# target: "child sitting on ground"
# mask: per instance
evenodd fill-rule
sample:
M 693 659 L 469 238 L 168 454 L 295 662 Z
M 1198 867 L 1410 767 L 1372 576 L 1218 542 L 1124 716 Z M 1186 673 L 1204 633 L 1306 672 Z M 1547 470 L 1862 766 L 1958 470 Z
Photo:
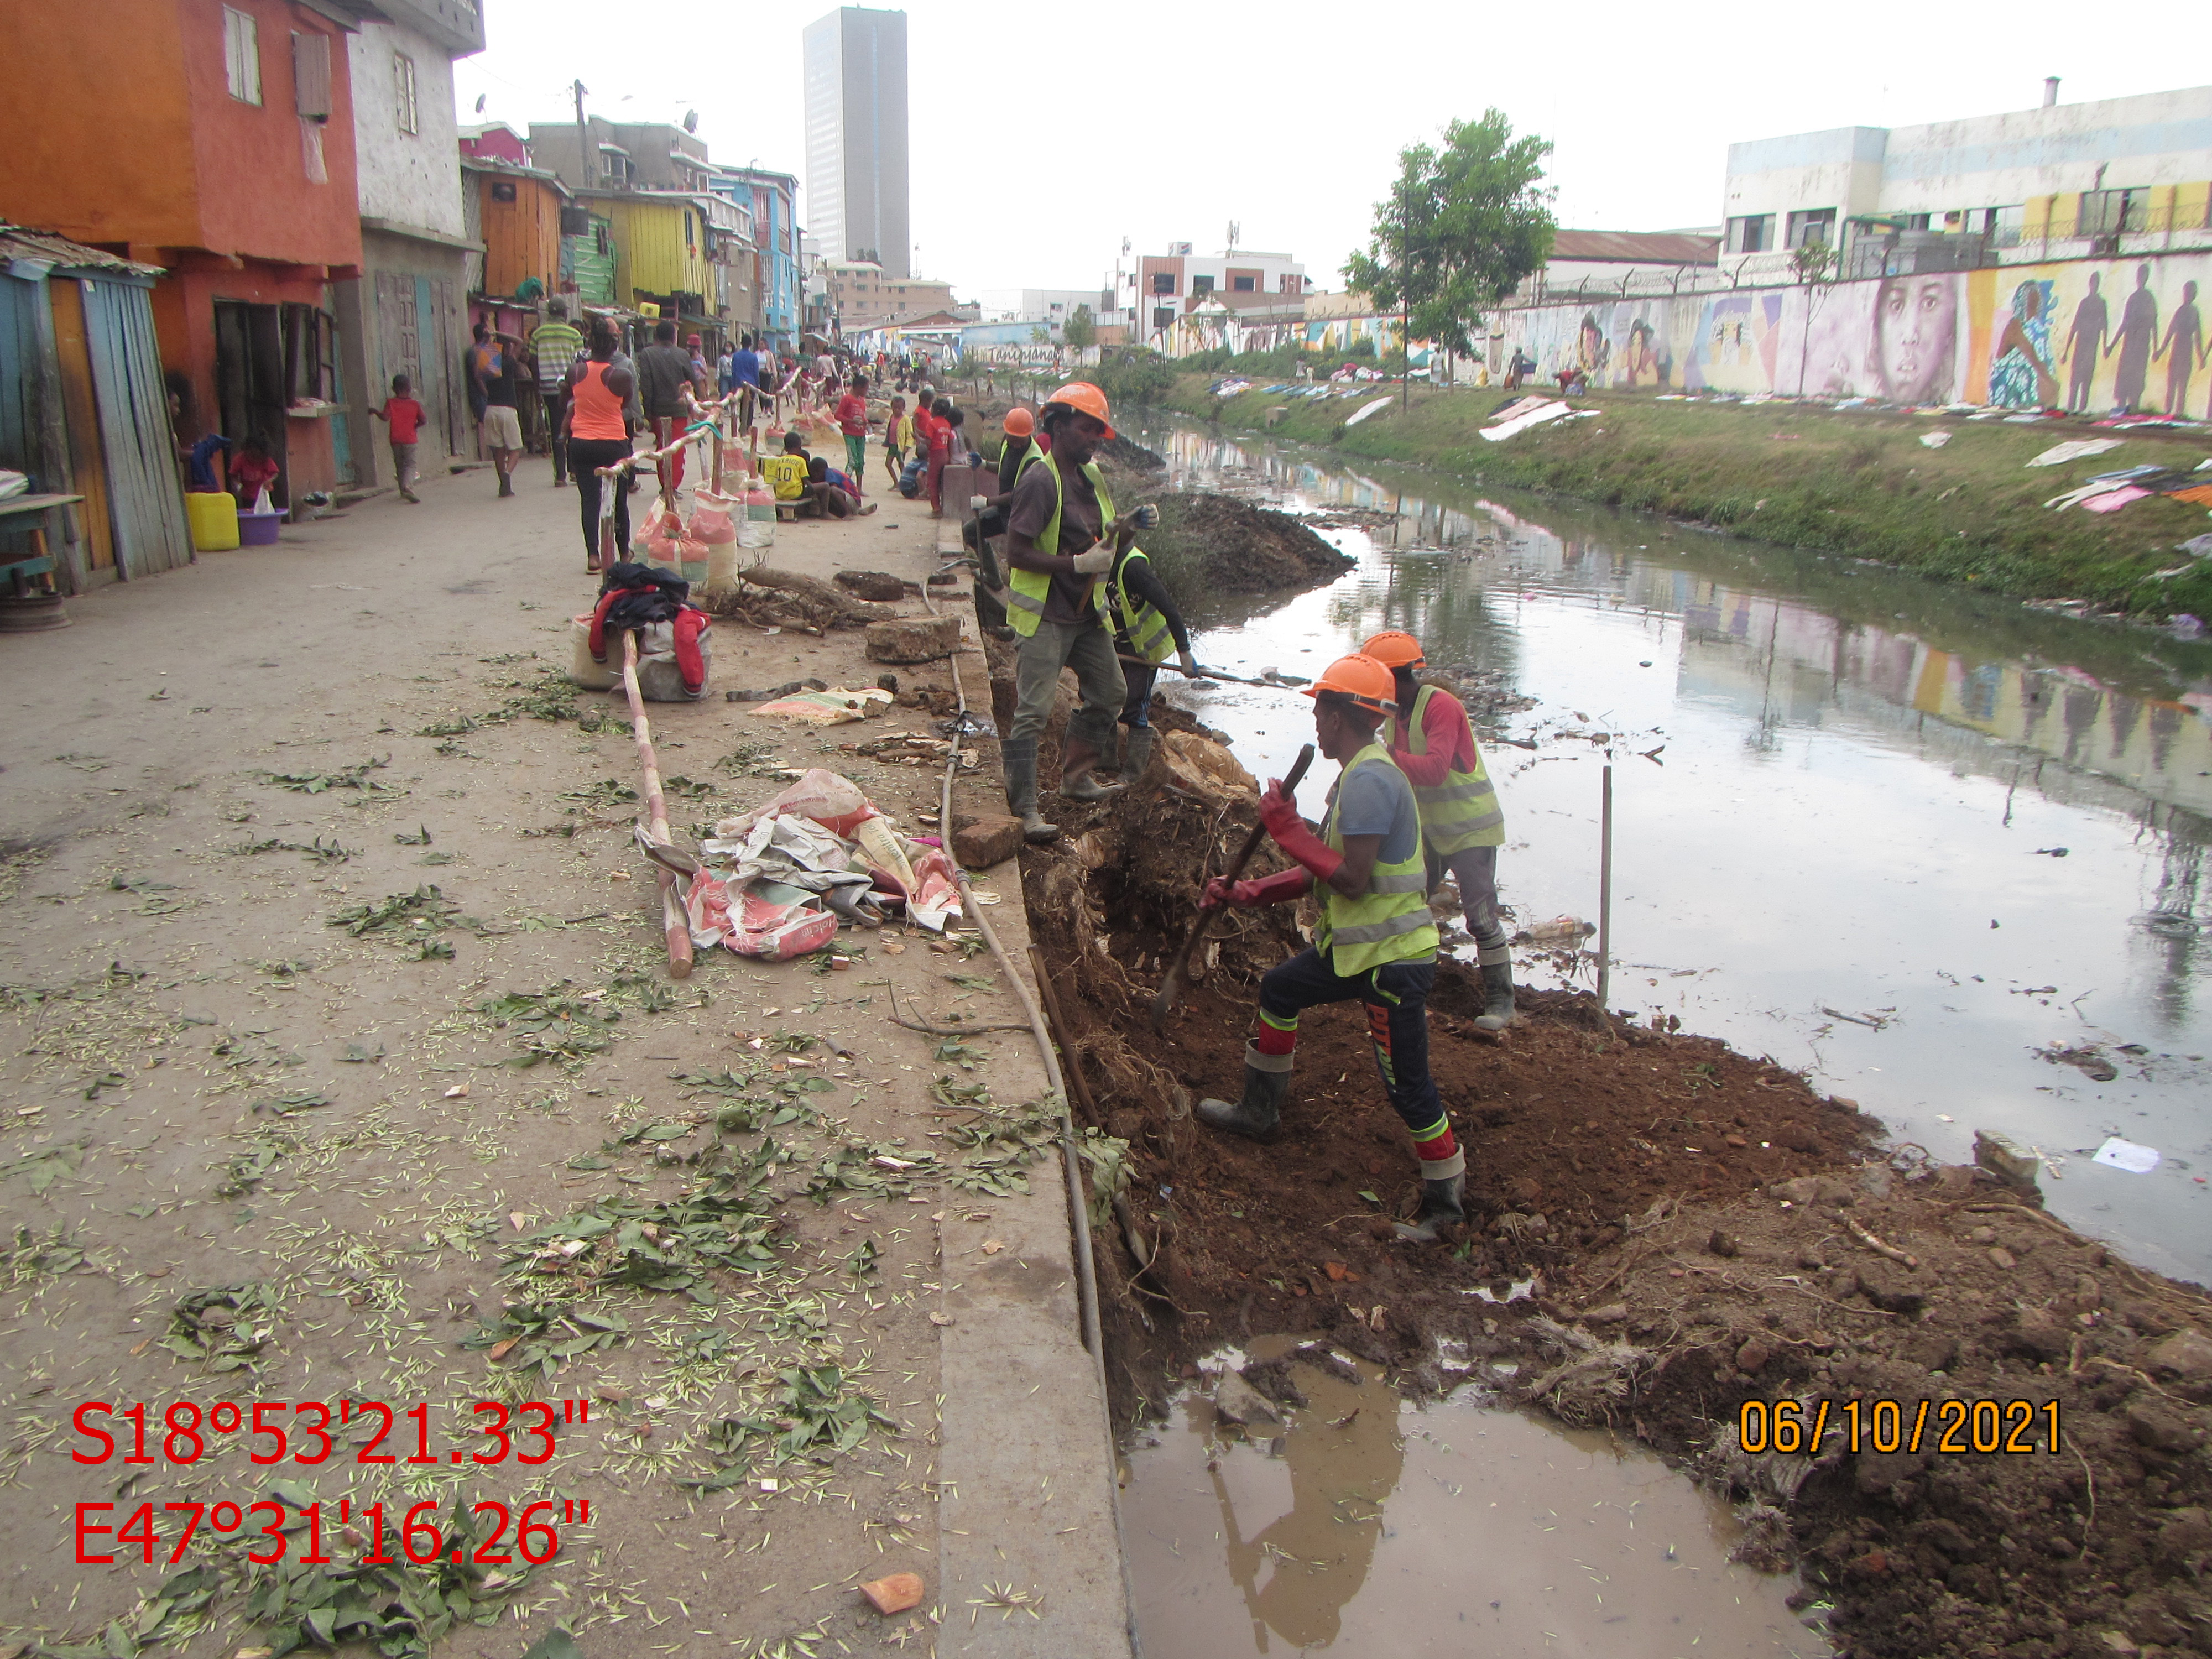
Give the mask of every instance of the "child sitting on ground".
M 411 380 L 404 373 L 393 375 L 390 397 L 384 406 L 372 408 L 371 414 L 389 422 L 389 438 L 398 490 L 404 501 L 420 503 L 412 488 L 416 475 L 416 456 L 419 428 L 426 415 L 422 405 L 411 397 Z

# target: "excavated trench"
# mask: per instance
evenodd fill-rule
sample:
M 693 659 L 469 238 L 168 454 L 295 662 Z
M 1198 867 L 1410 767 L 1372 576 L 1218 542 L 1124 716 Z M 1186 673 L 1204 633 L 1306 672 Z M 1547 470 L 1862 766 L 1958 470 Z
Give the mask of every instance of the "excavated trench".
M 1432 1070 L 1469 1158 L 1469 1224 L 1450 1248 L 1411 1248 L 1390 1236 L 1419 1187 L 1402 1130 L 1382 1095 L 1356 1010 L 1317 1011 L 1303 1023 L 1297 1082 L 1279 1139 L 1264 1147 L 1212 1135 L 1188 1115 L 1199 1095 L 1235 1093 L 1257 975 L 1301 943 L 1289 908 L 1234 915 L 1206 951 L 1205 975 L 1156 1035 L 1149 1007 L 1205 877 L 1223 868 L 1252 820 L 1255 787 L 1228 751 L 1171 712 L 1148 774 L 1124 794 L 1090 808 L 1054 802 L 1066 838 L 1023 855 L 1027 907 L 1066 1018 L 1079 1117 L 1129 1144 L 1117 1227 L 1100 1233 L 1099 1273 L 1116 1421 L 1189 1420 L 1189 1386 L 1209 1356 L 1292 1334 L 1419 1399 L 1483 1381 L 1494 1398 L 1658 1452 L 1735 1506 L 1738 1561 L 1802 1574 L 1790 1605 L 1822 1612 L 1836 1650 L 1871 1659 L 2212 1651 L 2207 1340 L 2212 1312 L 2201 1291 L 2134 1268 L 2042 1212 L 2038 1198 L 1972 1166 L 1936 1167 L 1917 1146 L 1883 1147 L 1875 1119 L 1717 1041 L 1609 1018 L 1582 992 L 1522 992 L 1520 1019 L 1500 1036 L 1476 1030 L 1472 972 L 1447 960 L 1431 1004 Z M 1747 1403 L 1754 1431 L 1790 1400 L 1830 1411 L 1817 1456 L 1738 1432 Z M 1282 1358 L 1245 1373 L 1279 1401 L 1300 1397 L 1295 1367 Z M 994 686 L 1003 731 L 1012 690 L 1000 661 Z

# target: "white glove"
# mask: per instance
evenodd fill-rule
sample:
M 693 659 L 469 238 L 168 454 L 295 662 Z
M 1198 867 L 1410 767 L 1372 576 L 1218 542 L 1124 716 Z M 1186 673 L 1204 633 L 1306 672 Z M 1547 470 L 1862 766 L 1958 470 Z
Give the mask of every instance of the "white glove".
M 969 506 L 971 510 L 980 512 L 988 507 L 989 497 L 981 495 L 973 495 L 969 501 Z
M 1073 556 L 1072 562 L 1074 571 L 1078 574 L 1087 575 L 1103 574 L 1110 570 L 1114 557 L 1113 550 L 1109 547 L 1099 546 Z

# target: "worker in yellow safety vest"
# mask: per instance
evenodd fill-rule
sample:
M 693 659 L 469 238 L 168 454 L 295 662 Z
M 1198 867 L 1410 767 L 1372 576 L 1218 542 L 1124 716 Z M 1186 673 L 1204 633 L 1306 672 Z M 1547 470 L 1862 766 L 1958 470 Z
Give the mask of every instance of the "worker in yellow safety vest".
M 1137 530 L 1158 522 L 1156 509 L 1146 507 L 1117 522 L 1109 491 L 1093 457 L 1113 434 L 1106 396 L 1096 386 L 1079 380 L 1055 390 L 1039 412 L 1038 425 L 1050 441 L 1050 452 L 1028 465 L 1014 485 L 1006 521 L 1006 619 L 1017 636 L 1016 713 L 1001 750 L 1009 805 L 1032 842 L 1056 839 L 1059 827 L 1042 819 L 1037 803 L 1038 739 L 1047 724 L 1062 668 L 1075 670 L 1080 701 L 1062 739 L 1060 794 L 1065 799 L 1093 802 L 1115 792 L 1092 775 L 1110 744 L 1127 687 L 1115 650 L 1104 586 L 1117 551 L 1126 550 Z
M 1464 1217 L 1465 1159 L 1429 1071 L 1425 1004 L 1434 979 L 1440 935 L 1429 912 L 1419 811 L 1411 787 L 1376 735 L 1393 708 L 1392 671 L 1370 657 L 1355 653 L 1333 663 L 1312 686 L 1317 746 L 1343 767 L 1317 834 L 1277 780 L 1262 794 L 1259 814 L 1269 836 L 1296 863 L 1276 875 L 1237 881 L 1217 876 L 1205 888 L 1200 908 L 1250 908 L 1292 901 L 1319 885 L 1323 915 L 1313 945 L 1262 975 L 1256 1024 L 1245 1050 L 1243 1097 L 1238 1101 L 1200 1100 L 1196 1115 L 1213 1128 L 1264 1140 L 1276 1133 L 1289 1088 L 1300 1014 L 1306 1007 L 1358 999 L 1364 1006 L 1382 1085 L 1413 1139 L 1422 1182 L 1418 1212 L 1396 1234 L 1413 1243 L 1439 1243 Z
M 1174 654 L 1186 677 L 1196 678 L 1200 672 L 1192 652 L 1188 628 L 1175 601 L 1153 569 L 1151 560 L 1141 548 L 1130 546 L 1118 552 L 1107 581 L 1108 609 L 1127 690 L 1120 717 L 1124 739 L 1118 768 L 1125 781 L 1136 781 L 1148 764 L 1155 734 L 1149 722 L 1149 707 L 1161 665 Z
M 1419 684 L 1416 672 L 1425 666 L 1424 648 L 1412 634 L 1393 629 L 1370 637 L 1361 649 L 1393 670 L 1399 714 L 1384 723 L 1383 738 L 1396 764 L 1411 782 L 1421 811 L 1429 884 L 1433 890 L 1448 869 L 1456 880 L 1466 927 L 1476 943 L 1486 1006 L 1474 1023 L 1486 1031 L 1504 1029 L 1514 1017 L 1514 1000 L 1510 945 L 1497 909 L 1496 867 L 1498 853 L 1504 840 L 1502 811 L 1462 702 L 1438 686 Z

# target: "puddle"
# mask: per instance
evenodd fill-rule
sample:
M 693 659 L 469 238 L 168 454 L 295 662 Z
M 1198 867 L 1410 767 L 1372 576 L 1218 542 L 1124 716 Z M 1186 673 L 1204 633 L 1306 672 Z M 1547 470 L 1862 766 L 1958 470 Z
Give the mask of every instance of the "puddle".
M 1762 1574 L 1726 1559 L 1737 1533 L 1729 1510 L 1645 1453 L 1622 1450 L 1604 1433 L 1563 1431 L 1534 1418 L 1484 1407 L 1469 1390 L 1421 1410 L 1404 1402 L 1365 1365 L 1359 1382 L 1297 1362 L 1291 1373 L 1307 1401 L 1277 1442 L 1251 1442 L 1218 1421 L 1204 1395 L 1179 1399 L 1169 1421 L 1134 1443 L 1121 1512 L 1144 1650 L 1157 1659 L 1331 1650 L 1363 1656 L 1552 1654 L 1621 1659 L 1744 1659 L 1830 1654 L 1832 1648 L 1784 1605 L 1795 1578 Z M 1255 1358 L 1289 1352 L 1291 1338 L 1252 1343 Z
M 1616 852 L 1611 1003 L 1770 1056 L 1882 1117 L 1894 1136 L 1948 1162 L 1968 1159 L 1977 1127 L 2001 1130 L 2045 1158 L 2045 1193 L 2055 1213 L 2168 1274 L 2212 1279 L 2211 908 L 2204 892 L 2212 809 L 2212 646 L 2057 617 L 1861 564 L 1723 539 L 1645 518 L 1490 490 L 1422 470 L 1325 465 L 1311 455 L 1180 426 L 1137 433 L 1192 484 L 1231 488 L 1324 518 L 1323 533 L 1359 561 L 1341 580 L 1256 617 L 1192 607 L 1200 659 L 1234 672 L 1308 674 L 1384 627 L 1419 633 L 1435 663 L 1482 668 L 1534 704 L 1498 722 L 1534 748 L 1488 745 L 1510 837 L 1498 864 L 1503 897 L 1522 927 L 1596 914 L 1600 768 L 1614 767 Z M 1280 773 L 1310 732 L 1310 703 L 1294 695 L 1225 684 L 1169 694 L 1231 734 L 1252 771 Z M 1591 982 L 1589 958 L 1521 949 L 1516 967 L 1529 983 Z M 2148 1175 L 2094 1165 L 2090 1156 L 2112 1133 L 2163 1154 Z M 1340 508 L 1399 510 L 1368 530 Z

